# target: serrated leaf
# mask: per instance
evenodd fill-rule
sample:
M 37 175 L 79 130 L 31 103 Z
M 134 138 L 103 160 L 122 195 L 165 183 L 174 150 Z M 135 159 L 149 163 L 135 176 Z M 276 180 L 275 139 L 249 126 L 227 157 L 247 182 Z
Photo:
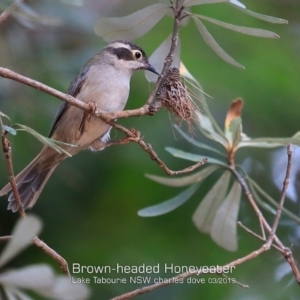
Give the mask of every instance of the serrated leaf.
M 196 191 L 199 187 L 201 183 L 197 183 L 192 185 L 187 189 L 182 192 L 176 196 L 166 201 L 156 205 L 148 207 L 138 211 L 138 215 L 142 217 L 150 217 L 157 216 L 168 213 L 174 210 L 185 203 Z
M 223 153 L 212 147 L 205 144 L 201 143 L 194 139 L 190 136 L 187 134 L 176 125 L 174 125 L 175 129 L 179 132 L 181 136 L 187 140 L 187 141 L 196 146 L 202 149 L 206 150 L 211 151 L 220 155 L 224 157 L 226 157 Z
M 229 0 L 185 0 L 183 4 L 184 7 L 188 7 L 193 6 L 205 4 L 212 4 L 216 3 L 229 2 Z
M 200 203 L 193 215 L 192 219 L 196 227 L 202 232 L 206 233 L 210 233 L 212 223 L 215 217 L 216 212 L 224 199 L 225 199 L 229 184 L 230 177 L 231 175 L 229 171 L 225 171 L 222 175 L 207 193 Z
M 36 217 L 32 216 L 28 216 L 25 218 L 19 219 L 15 226 L 13 231 L 11 240 L 7 244 L 0 256 L 0 267 L 2 266 L 10 260 L 25 248 L 29 246 L 32 242 L 32 240 L 41 230 L 42 226 L 41 221 Z
M 288 24 L 288 21 L 280 18 L 278 18 L 271 16 L 260 14 L 247 9 L 241 7 L 232 3 L 228 3 L 237 9 L 243 12 L 244 13 L 249 15 L 253 17 L 270 23 L 281 24 Z
M 217 20 L 203 15 L 196 15 L 200 18 L 209 22 L 217 25 L 230 30 L 240 33 L 252 36 L 267 38 L 279 38 L 279 37 L 276 33 L 266 30 L 257 28 L 253 28 L 235 25 Z
M 214 165 L 210 165 L 204 169 L 195 173 L 195 174 L 190 175 L 179 178 L 172 178 L 159 176 L 148 174 L 146 174 L 146 177 L 154 181 L 164 185 L 176 187 L 180 187 L 190 185 L 190 184 L 204 180 L 206 178 L 217 169 L 220 167 Z
M 235 180 L 232 187 L 227 196 L 216 212 L 215 217 L 212 223 L 211 230 L 211 238 L 220 246 L 224 248 L 229 251 L 237 251 L 237 220 L 240 202 L 241 196 L 241 188 L 240 184 Z
M 224 49 L 220 46 L 209 32 L 204 25 L 197 17 L 193 16 L 192 15 L 193 20 L 194 20 L 197 27 L 204 40 L 209 47 L 221 58 L 228 63 L 237 67 L 241 69 L 245 68 L 240 64 L 224 51 Z
M 167 14 L 170 9 L 170 7 L 165 4 L 161 3 L 157 3 L 146 7 L 142 9 L 124 17 L 110 18 L 103 18 L 99 19 L 95 26 L 95 30 L 96 34 L 102 37 L 106 41 L 111 41 L 119 39 L 124 39 L 131 40 L 139 38 L 145 34 L 153 27 Z
M 13 128 L 9 126 L 5 125 L 2 125 L 2 129 L 3 131 L 7 131 L 9 133 L 13 135 L 16 135 L 17 133 L 17 131 Z
M 161 73 L 166 58 L 169 53 L 172 41 L 172 34 L 170 34 L 160 45 L 153 53 L 149 58 L 149 63 L 150 61 L 151 65 L 155 67 L 159 74 L 160 73 Z M 180 40 L 178 37 L 178 43 L 176 48 L 175 48 L 173 61 L 171 67 L 174 67 L 179 68 L 180 62 L 180 53 L 181 49 Z M 145 72 L 146 79 L 150 82 L 156 82 L 158 77 L 159 76 L 151 72 Z
M 226 163 L 222 162 L 222 161 L 211 157 L 194 154 L 190 153 L 170 147 L 166 147 L 165 150 L 167 151 L 175 157 L 180 158 L 191 161 L 198 162 L 206 158 L 208 159 L 208 163 L 221 165 L 227 167 Z
M 77 145 L 70 144 L 59 141 L 54 140 L 50 138 L 48 138 L 40 134 L 31 128 L 21 124 L 15 124 L 14 127 L 18 131 L 24 131 L 30 134 L 40 141 L 42 143 L 50 147 L 56 151 L 60 154 L 64 153 L 65 154 L 70 157 L 73 156 L 61 147 L 57 145 L 64 145 L 70 147 L 77 147 Z

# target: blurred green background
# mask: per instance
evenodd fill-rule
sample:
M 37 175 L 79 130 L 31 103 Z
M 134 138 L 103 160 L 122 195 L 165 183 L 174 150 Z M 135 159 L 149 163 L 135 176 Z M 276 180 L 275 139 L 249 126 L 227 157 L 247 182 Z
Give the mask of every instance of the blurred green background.
M 191 216 L 215 178 L 206 181 L 188 203 L 169 214 L 154 218 L 141 218 L 136 214 L 139 209 L 158 203 L 177 194 L 181 190 L 163 186 L 146 179 L 145 173 L 164 175 L 161 170 L 136 143 L 108 148 L 101 152 L 93 153 L 86 151 L 61 163 L 49 181 L 32 212 L 43 220 L 44 226 L 41 238 L 65 258 L 71 269 L 72 264 L 113 266 L 117 264 L 133 266 L 163 264 L 208 266 L 221 265 L 243 256 L 260 247 L 261 242 L 238 228 L 239 248 L 236 253 L 230 253 L 216 245 L 208 236 L 197 231 L 191 220 Z M 212 96 L 208 104 L 221 127 L 230 102 L 240 95 L 245 101 L 243 116 L 244 131 L 251 137 L 276 136 L 289 137 L 299 130 L 300 58 L 300 3 L 296 0 L 242 0 L 248 9 L 289 20 L 289 25 L 277 25 L 263 22 L 246 15 L 226 4 L 206 5 L 191 9 L 196 12 L 238 25 L 257 27 L 274 31 L 280 35 L 280 39 L 270 40 L 241 35 L 206 23 L 209 30 L 224 49 L 247 68 L 243 71 L 225 63 L 207 47 L 192 22 L 181 28 L 180 36 L 182 43 L 182 60 L 191 72 L 201 83 L 206 93 Z M 66 1 L 28 1 L 26 5 L 42 16 L 34 21 L 22 16 L 11 18 L 0 26 L 0 65 L 65 92 L 71 80 L 88 59 L 102 48 L 106 43 L 94 34 L 93 27 L 99 17 L 122 16 L 144 7 L 153 1 L 102 1 L 98 0 Z M 299 299 L 299 288 L 290 272 L 279 280 L 275 275 L 284 261 L 274 249 L 258 258 L 238 267 L 232 275 L 240 282 L 250 285 L 250 290 L 228 284 L 187 284 L 173 285 L 136 298 L 147 300 L 156 299 Z M 0 77 L 0 110 L 11 117 L 12 122 L 24 124 L 47 136 L 47 134 L 57 109 L 61 102 L 55 98 L 18 83 Z M 165 146 L 172 146 L 196 153 L 200 151 L 189 144 L 173 131 L 168 112 L 164 110 L 152 117 L 133 118 L 119 122 L 127 126 L 137 128 L 170 168 L 174 170 L 189 166 L 189 162 L 178 160 L 164 151 Z M 252 176 L 277 200 L 280 196 L 280 191 L 273 182 L 274 176 L 283 177 L 284 168 L 276 168 L 277 161 L 273 159 L 272 151 L 245 149 L 239 153 L 238 162 L 246 161 Z M 15 137 L 11 137 L 14 165 L 16 173 L 28 164 L 40 150 L 41 144 L 26 133 L 20 133 Z M 150 55 L 172 30 L 172 19 L 164 18 L 150 33 L 135 41 Z M 130 96 L 127 108 L 137 108 L 144 104 L 153 87 L 141 72 L 133 76 Z M 295 260 L 300 261 L 299 226 L 283 216 L 277 234 L 287 246 L 293 245 Z M 110 284 L 96 285 L 90 284 L 93 294 L 91 299 L 107 299 L 142 286 L 135 284 Z M 16 267 L 39 262 L 47 262 L 60 272 L 56 264 L 43 253 L 34 247 L 30 247 L 15 259 L 9 266 Z M 0 235 L 9 235 L 18 216 L 6 210 L 7 202 L 4 196 L 0 202 Z M 239 219 L 249 227 L 259 231 L 257 217 L 243 197 Z M 0 186 L 6 185 L 7 180 L 5 159 L 0 154 Z M 286 206 L 299 216 L 300 203 L 287 199 Z M 40 24 L 48 18 L 54 18 L 60 21 L 60 25 Z M 294 183 L 297 198 L 299 190 L 299 181 L 296 176 Z M 294 159 L 293 169 L 299 169 L 299 159 Z M 11 1 L 2 1 L 0 9 L 7 7 Z M 117 274 L 104 274 L 103 277 L 121 277 Z M 112 138 L 121 136 L 113 129 Z M 267 219 L 271 222 L 273 217 L 266 213 Z M 161 273 L 161 278 L 173 275 Z M 89 273 L 81 276 L 92 278 Z M 283 150 L 281 157 L 286 158 Z

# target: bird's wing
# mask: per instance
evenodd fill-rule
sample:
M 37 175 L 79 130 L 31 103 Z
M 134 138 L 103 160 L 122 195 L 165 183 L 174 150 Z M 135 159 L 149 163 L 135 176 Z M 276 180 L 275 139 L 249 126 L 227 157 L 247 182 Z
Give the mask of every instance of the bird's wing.
M 88 72 L 90 68 L 89 64 L 82 69 L 72 81 L 68 89 L 67 94 L 68 94 L 74 97 L 77 97 L 86 79 Z M 53 134 L 56 128 L 59 121 L 62 117 L 70 105 L 66 102 L 63 102 L 60 106 L 57 113 L 53 123 L 51 127 L 50 132 L 48 136 L 51 137 Z

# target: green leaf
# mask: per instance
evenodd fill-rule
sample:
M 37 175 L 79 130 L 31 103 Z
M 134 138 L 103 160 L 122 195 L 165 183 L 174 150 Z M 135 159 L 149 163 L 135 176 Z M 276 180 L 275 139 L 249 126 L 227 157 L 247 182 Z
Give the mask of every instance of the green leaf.
M 187 140 L 187 141 L 196 146 L 202 149 L 206 150 L 211 151 L 220 155 L 226 158 L 226 156 L 221 152 L 214 148 L 203 143 L 201 143 L 191 137 L 178 127 L 178 125 L 174 125 L 175 129 L 179 132 L 181 136 Z
M 9 123 L 11 121 L 9 117 L 5 114 L 0 111 L 0 117 L 4 117 L 4 118 L 8 119 Z
M 210 118 L 206 115 L 199 112 L 196 112 L 196 114 L 198 118 L 199 126 L 198 125 L 199 130 L 203 135 L 209 139 L 219 143 L 225 147 L 226 149 L 228 142 L 228 141 L 224 135 L 223 133 L 222 135 L 215 130 L 215 127 L 213 123 Z
M 17 133 L 17 131 L 13 128 L 9 126 L 5 125 L 2 125 L 2 130 L 7 132 L 13 135 L 16 135 Z
M 212 4 L 216 3 L 229 2 L 229 0 L 185 0 L 183 4 L 184 7 L 188 7 L 193 6 L 205 4 Z
M 242 131 L 242 121 L 240 117 L 233 118 L 230 122 L 228 130 L 225 131 L 225 134 L 231 145 L 233 145 L 233 147 L 236 147 L 239 143 L 241 139 Z
M 270 16 L 257 13 L 247 9 L 243 8 L 231 3 L 228 3 L 237 9 L 243 12 L 244 13 L 256 18 L 259 19 L 263 20 L 267 22 L 279 24 L 288 24 L 288 21 L 283 19 Z
M 144 35 L 162 19 L 168 12 L 171 8 L 165 4 L 161 3 L 157 3 L 146 7 L 142 9 L 124 17 L 108 18 L 103 18 L 99 19 L 95 26 L 95 30 L 96 34 L 102 37 L 106 41 L 111 41 L 121 39 L 133 40 L 138 38 Z
M 253 197 L 259 206 L 264 209 L 268 212 L 274 215 L 276 215 L 276 209 L 275 209 L 270 205 L 263 200 L 262 199 L 258 193 L 257 190 L 250 180 L 248 180 L 248 183 L 250 191 Z
M 27 247 L 32 243 L 32 239 L 41 231 L 42 226 L 41 222 L 37 217 L 31 216 L 27 216 L 26 218 L 22 218 L 18 220 L 12 233 L 12 238 L 7 244 L 4 250 L 2 251 L 0 259 L 0 267 L 9 261 L 20 252 Z
M 197 183 L 192 185 L 187 189 L 182 192 L 173 198 L 170 199 L 166 201 L 156 205 L 148 207 L 138 211 L 138 215 L 142 217 L 150 217 L 157 216 L 168 213 L 174 210 L 185 203 L 196 191 L 199 187 L 201 183 Z
M 205 94 L 201 85 L 197 80 L 189 71 L 183 63 L 184 62 L 181 62 L 180 67 L 180 73 L 190 85 L 192 90 L 198 97 L 203 103 L 202 107 L 205 114 L 209 119 L 215 129 L 221 136 L 224 135 L 222 129 L 220 128 L 215 120 L 212 115 L 209 109 L 206 101 Z M 199 118 L 199 115 L 196 116 Z M 192 82 L 188 81 L 191 80 Z
M 215 165 L 211 165 L 199 171 L 194 174 L 186 176 L 179 178 L 174 178 L 164 177 L 148 174 L 146 174 L 146 177 L 154 181 L 164 185 L 176 187 L 180 187 L 190 185 L 190 184 L 204 180 L 207 177 L 219 167 Z
M 59 141 L 54 140 L 43 136 L 31 128 L 21 124 L 15 124 L 14 127 L 18 131 L 24 131 L 30 134 L 40 141 L 42 143 L 50 147 L 56 151 L 61 154 L 63 153 L 70 157 L 72 156 L 72 155 L 62 148 L 56 144 L 63 145 L 70 147 L 77 147 L 77 145 L 70 144 Z
M 229 23 L 224 22 L 211 18 L 201 15 L 196 15 L 200 18 L 209 22 L 217 25 L 230 30 L 235 31 L 240 33 L 258 37 L 269 38 L 279 38 L 279 36 L 275 33 L 267 30 L 256 28 L 252 28 L 234 25 Z
M 237 251 L 237 221 L 240 202 L 241 196 L 241 188 L 240 184 L 235 180 L 226 198 L 220 206 L 217 211 L 214 219 L 212 223 L 211 232 L 211 236 L 214 241 L 220 246 L 224 248 L 229 251 Z
M 225 171 L 222 175 L 213 186 L 200 203 L 198 207 L 194 213 L 192 219 L 196 227 L 202 232 L 206 233 L 210 233 L 212 223 L 215 217 L 216 212 L 224 199 L 225 199 L 228 188 L 231 175 L 229 171 Z
M 170 50 L 171 45 L 172 41 L 172 34 L 170 34 L 160 45 L 153 53 L 149 58 L 149 63 L 150 61 L 151 65 L 155 67 L 159 74 L 160 73 L 161 73 L 165 60 Z M 180 62 L 180 49 L 181 51 L 180 39 L 178 39 L 177 47 L 175 49 L 174 54 L 174 58 L 171 67 L 174 67 L 179 68 Z M 146 77 L 149 82 L 156 82 L 158 77 L 159 76 L 151 72 L 145 72 Z
M 237 0 L 230 0 L 230 4 L 231 3 L 242 8 L 246 8 L 246 6 L 244 4 Z
M 262 196 L 272 205 L 275 207 L 275 210 L 271 211 L 269 210 L 271 209 L 267 210 L 275 215 L 277 211 L 278 206 L 278 202 L 277 202 L 267 193 L 251 178 L 250 177 L 246 177 L 250 185 L 251 184 L 253 190 L 256 191 Z M 300 224 L 300 218 L 287 209 L 283 207 L 282 211 L 285 214 L 293 220 L 299 224 Z M 264 208 L 265 208 L 263 204 L 262 206 Z M 256 201 L 256 198 L 255 199 Z
M 180 158 L 191 161 L 198 162 L 206 158 L 208 159 L 208 163 L 221 165 L 227 167 L 227 164 L 223 162 L 222 161 L 211 157 L 194 154 L 183 151 L 170 147 L 166 147 L 165 150 L 167 151 L 175 157 Z
M 300 144 L 299 133 L 297 132 L 294 136 L 287 138 L 267 138 L 269 137 L 263 138 L 257 138 L 241 141 L 238 146 L 238 148 L 245 147 L 249 147 L 268 148 L 274 148 L 284 146 L 290 144 L 300 146 Z
M 197 27 L 204 40 L 209 47 L 221 58 L 228 63 L 233 65 L 241 69 L 245 68 L 236 61 L 222 49 L 219 45 L 203 24 L 196 16 L 192 16 L 193 20 L 194 20 Z

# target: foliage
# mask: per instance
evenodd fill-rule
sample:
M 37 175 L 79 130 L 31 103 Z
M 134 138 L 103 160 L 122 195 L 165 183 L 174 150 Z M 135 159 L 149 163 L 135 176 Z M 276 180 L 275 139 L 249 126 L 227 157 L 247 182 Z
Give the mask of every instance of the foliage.
M 45 264 L 36 264 L 20 268 L 16 270 L 12 270 L 2 271 L 0 274 L 0 286 L 3 290 L 3 294 L 1 296 L 1 288 L 0 293 L 1 298 L 8 299 L 33 300 L 22 290 L 30 290 L 49 299 L 64 299 L 87 298 L 89 294 L 89 289 L 84 284 L 72 284 L 69 277 L 63 276 L 59 276 L 55 275 L 51 267 Z M 27 217 L 18 221 L 12 233 L 11 238 L 2 252 L 0 258 L 0 268 L 2 268 L 14 257 L 31 244 L 34 237 L 41 231 L 42 225 L 41 221 L 36 216 L 27 216 Z

